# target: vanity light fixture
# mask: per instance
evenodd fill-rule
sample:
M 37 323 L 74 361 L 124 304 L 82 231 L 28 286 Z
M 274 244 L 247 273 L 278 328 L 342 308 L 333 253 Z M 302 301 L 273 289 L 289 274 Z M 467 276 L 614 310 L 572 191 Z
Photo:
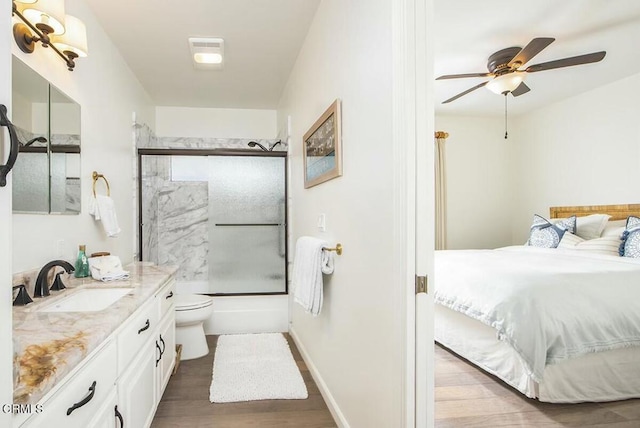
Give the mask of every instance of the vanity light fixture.
M 12 5 L 12 14 L 20 19 L 23 23 L 15 23 L 13 27 L 14 38 L 20 50 L 26 53 L 33 53 L 37 42 L 41 42 L 43 47 L 51 47 L 65 62 L 69 71 L 73 71 L 75 64 L 75 59 L 79 57 L 86 57 L 88 51 L 87 46 L 86 27 L 81 20 L 70 15 L 65 15 L 64 6 L 64 0 L 13 0 Z M 17 3 L 25 4 L 19 9 Z
M 220 38 L 190 38 L 188 39 L 194 67 L 198 69 L 222 69 L 224 58 L 224 40 Z

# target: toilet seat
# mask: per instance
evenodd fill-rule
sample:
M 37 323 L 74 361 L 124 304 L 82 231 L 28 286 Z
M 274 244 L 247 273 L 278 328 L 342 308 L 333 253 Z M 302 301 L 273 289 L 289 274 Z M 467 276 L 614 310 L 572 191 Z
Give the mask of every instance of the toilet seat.
M 180 295 L 176 295 L 175 311 L 186 311 L 199 309 L 207 307 L 212 305 L 213 301 L 212 296 L 194 294 L 190 294 Z

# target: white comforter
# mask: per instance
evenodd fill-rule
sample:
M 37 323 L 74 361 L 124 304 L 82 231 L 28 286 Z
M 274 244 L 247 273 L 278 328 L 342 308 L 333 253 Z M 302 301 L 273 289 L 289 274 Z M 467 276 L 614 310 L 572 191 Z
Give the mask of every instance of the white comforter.
M 573 250 L 544 249 L 525 247 L 507 247 L 495 250 L 463 250 L 435 251 L 435 302 L 465 314 L 496 329 L 499 339 L 508 342 L 520 355 L 531 377 L 541 383 L 545 365 L 588 353 L 640 345 L 640 259 L 578 253 Z

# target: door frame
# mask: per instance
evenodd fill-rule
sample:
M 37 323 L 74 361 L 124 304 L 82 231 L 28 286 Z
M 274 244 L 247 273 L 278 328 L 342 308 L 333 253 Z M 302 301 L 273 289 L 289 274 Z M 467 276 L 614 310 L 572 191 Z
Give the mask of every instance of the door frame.
M 433 252 L 435 240 L 434 232 L 433 157 L 434 112 L 433 99 L 433 29 L 434 0 L 401 0 L 392 2 L 393 88 L 394 191 L 394 233 L 395 237 L 394 261 L 397 271 L 394 275 L 403 284 L 402 299 L 399 305 L 404 315 L 403 389 L 402 394 L 403 409 L 402 426 L 411 427 L 434 427 L 433 314 L 433 300 L 429 294 L 416 295 L 415 288 L 416 275 L 433 277 Z
M 0 402 L 4 405 L 11 404 L 13 400 L 13 361 L 12 326 L 12 287 L 12 235 L 12 174 L 8 174 L 6 186 L 0 189 L 0 247 L 0 336 L 6 339 L 0 351 Z M 5 34 L 0 40 L 0 104 L 4 104 L 7 108 L 10 117 L 12 110 L 12 93 L 11 46 L 12 38 L 10 38 L 11 20 L 10 14 L 5 12 L 0 19 L 0 33 Z M 5 163 L 9 152 L 9 135 L 5 127 L 0 127 L 0 163 Z M 11 412 L 2 411 L 0 415 L 0 426 L 11 426 L 12 416 Z

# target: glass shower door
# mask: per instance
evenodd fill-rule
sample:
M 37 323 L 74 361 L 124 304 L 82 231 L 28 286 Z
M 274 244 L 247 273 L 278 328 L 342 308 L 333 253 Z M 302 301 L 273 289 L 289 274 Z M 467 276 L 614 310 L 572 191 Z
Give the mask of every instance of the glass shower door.
M 209 250 L 208 259 L 210 292 L 217 294 L 286 293 L 285 188 L 285 157 L 244 156 L 209 156 Z

